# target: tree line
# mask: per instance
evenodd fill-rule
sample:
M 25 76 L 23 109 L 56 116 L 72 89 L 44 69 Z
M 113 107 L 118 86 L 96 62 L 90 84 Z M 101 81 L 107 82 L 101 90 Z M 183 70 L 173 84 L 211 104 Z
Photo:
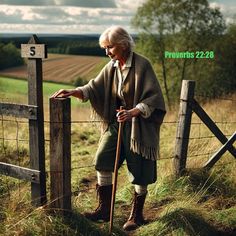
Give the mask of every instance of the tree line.
M 76 40 L 70 39 L 72 40 L 63 40 L 57 44 L 56 45 L 56 46 L 51 47 L 50 46 L 48 51 L 51 53 L 68 54 L 76 55 L 80 55 L 99 56 L 105 56 L 103 49 L 102 51 L 98 44 L 98 39 L 97 39 L 93 41 Z

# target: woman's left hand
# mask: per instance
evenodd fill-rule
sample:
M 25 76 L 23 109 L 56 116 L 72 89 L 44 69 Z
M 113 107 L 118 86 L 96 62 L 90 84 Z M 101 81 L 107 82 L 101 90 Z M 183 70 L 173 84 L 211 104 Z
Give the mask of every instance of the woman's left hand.
M 132 118 L 137 116 L 142 112 L 137 108 L 132 108 L 134 109 L 127 110 L 123 109 L 119 111 L 118 112 L 116 116 L 117 116 L 117 121 L 120 122 L 130 121 Z

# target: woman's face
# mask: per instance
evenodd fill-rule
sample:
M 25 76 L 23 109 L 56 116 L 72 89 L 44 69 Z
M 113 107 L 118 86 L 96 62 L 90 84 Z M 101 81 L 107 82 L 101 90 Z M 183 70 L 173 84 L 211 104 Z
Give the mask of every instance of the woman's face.
M 105 43 L 103 46 L 104 50 L 105 48 L 106 55 L 110 57 L 110 59 L 114 60 L 118 60 L 121 61 L 125 59 L 125 48 L 120 45 L 116 44 Z

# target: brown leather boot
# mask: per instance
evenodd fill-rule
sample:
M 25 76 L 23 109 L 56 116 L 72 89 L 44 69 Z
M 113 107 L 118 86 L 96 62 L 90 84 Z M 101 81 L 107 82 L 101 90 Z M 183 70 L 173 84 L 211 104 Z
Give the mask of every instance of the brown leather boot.
M 137 228 L 145 223 L 143 216 L 143 209 L 145 201 L 146 195 L 148 194 L 142 195 L 138 195 L 135 191 L 131 213 L 127 222 L 123 225 L 123 229 L 127 231 L 129 231 L 137 229 Z
M 112 193 L 112 185 L 105 186 L 101 186 L 97 184 L 96 186 L 97 194 L 99 198 L 99 204 L 95 211 L 91 212 L 85 212 L 83 215 L 88 219 L 92 221 L 97 221 L 102 220 L 107 222 L 110 218 L 111 197 Z

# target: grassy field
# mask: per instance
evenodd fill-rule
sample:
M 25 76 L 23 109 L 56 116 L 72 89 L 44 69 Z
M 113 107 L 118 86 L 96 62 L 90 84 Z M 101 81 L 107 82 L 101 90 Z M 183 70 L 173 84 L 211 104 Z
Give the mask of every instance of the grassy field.
M 0 96 L 1 100 L 5 100 L 11 102 L 16 102 L 20 103 L 21 102 L 26 103 L 27 101 L 28 88 L 28 84 L 26 80 L 15 79 L 3 77 L 0 77 Z M 53 83 L 48 82 L 44 82 L 43 85 L 43 92 L 45 103 L 53 93 L 58 90 L 62 88 L 62 87 L 66 89 L 74 88 L 74 86 L 68 85 L 64 85 Z M 16 98 L 16 94 L 18 95 Z
M 173 172 L 172 159 L 174 147 L 176 125 L 173 121 L 176 116 L 176 112 L 168 114 L 162 127 L 161 134 L 161 159 L 158 163 L 158 181 L 154 184 L 149 186 L 149 192 L 144 212 L 149 223 L 128 235 L 175 235 L 191 235 L 235 235 L 236 215 L 236 180 L 235 176 L 236 160 L 227 152 L 210 172 L 201 171 L 202 165 L 210 155 L 200 155 L 205 153 L 215 151 L 221 146 L 215 138 L 211 138 L 206 141 L 204 137 L 209 136 L 209 132 L 202 123 L 201 126 L 197 117 L 193 117 L 194 124 L 191 130 L 191 141 L 189 149 L 189 153 L 188 164 L 190 170 L 188 174 L 176 180 L 172 176 Z M 90 223 L 79 214 L 96 206 L 96 195 L 95 191 L 96 175 L 93 165 L 93 158 L 99 141 L 99 130 L 96 124 L 79 123 L 75 122 L 72 125 L 72 195 L 73 215 L 69 218 L 64 219 L 59 216 L 51 215 L 47 208 L 33 208 L 30 204 L 30 189 L 29 184 L 7 177 L 0 177 L 1 202 L 0 206 L 1 218 L 0 235 L 47 235 L 107 235 L 109 223 Z M 14 119 L 10 121 L 4 121 L 1 127 L 0 137 L 4 134 L 5 139 L 4 144 L 0 142 L 1 160 L 13 163 L 18 163 L 23 166 L 28 166 L 28 152 L 27 141 L 16 142 L 16 134 L 19 140 L 27 140 L 28 123 L 17 123 Z M 125 235 L 121 228 L 129 213 L 132 196 L 132 187 L 127 180 L 127 174 L 126 165 L 119 170 L 117 199 L 114 222 L 116 235 Z M 217 122 L 224 133 L 231 134 L 236 130 L 235 115 L 227 116 L 235 106 L 235 102 L 219 101 L 203 105 L 206 110 Z M 49 142 L 46 140 L 46 168 L 49 175 Z M 45 124 L 46 139 L 49 140 L 48 123 Z M 216 112 L 218 107 L 224 108 Z M 193 156 L 197 151 L 199 156 Z M 224 121 L 227 125 L 219 122 Z
M 236 235 L 236 178 L 235 174 L 236 162 L 230 153 L 225 153 L 213 169 L 205 173 L 201 168 L 211 155 L 222 146 L 212 135 L 201 121 L 193 113 L 193 120 L 191 128 L 187 165 L 189 170 L 186 175 L 178 179 L 173 179 L 173 155 L 175 142 L 177 110 L 168 112 L 161 130 L 161 158 L 158 162 L 158 181 L 150 186 L 144 213 L 148 223 L 137 230 L 128 234 L 136 236 L 144 235 L 175 236 L 209 236 L 213 235 L 228 236 Z M 96 206 L 96 193 L 95 189 L 96 175 L 93 164 L 93 160 L 99 140 L 99 124 L 82 122 L 79 120 L 89 120 L 89 104 L 84 105 L 75 99 L 71 99 L 73 118 L 71 136 L 72 134 L 72 200 L 73 214 L 69 217 L 64 219 L 58 215 L 52 215 L 47 207 L 33 208 L 30 203 L 30 187 L 28 183 L 4 176 L 0 176 L 0 234 L 5 236 L 20 235 L 26 236 L 31 235 L 108 235 L 109 223 L 92 223 L 86 220 L 81 214 L 85 211 L 90 210 Z M 2 161 L 29 167 L 28 134 L 28 122 L 24 120 L 0 116 L 0 161 Z M 207 113 L 211 116 L 222 131 L 228 138 L 236 129 L 236 95 L 227 98 L 207 102 L 203 106 Z M 115 235 L 127 235 L 121 229 L 129 214 L 133 191 L 131 184 L 127 181 L 127 170 L 125 164 L 119 171 L 114 223 Z M 0 77 L 0 101 L 13 102 L 27 102 L 27 81 Z M 48 115 L 48 97 L 60 88 L 71 88 L 72 86 L 44 82 L 44 105 L 46 116 Z M 49 124 L 46 120 L 45 126 L 46 170 L 49 177 Z M 50 194 L 48 177 L 48 200 Z
M 59 83 L 72 84 L 79 78 L 85 80 L 89 80 L 92 78 L 94 78 L 109 59 L 104 57 L 88 56 L 79 56 L 56 54 L 49 54 L 47 59 L 43 60 L 43 75 L 44 81 L 50 81 Z M 0 71 L 1 76 L 16 78 L 27 78 L 27 66 L 23 66 L 12 68 Z

